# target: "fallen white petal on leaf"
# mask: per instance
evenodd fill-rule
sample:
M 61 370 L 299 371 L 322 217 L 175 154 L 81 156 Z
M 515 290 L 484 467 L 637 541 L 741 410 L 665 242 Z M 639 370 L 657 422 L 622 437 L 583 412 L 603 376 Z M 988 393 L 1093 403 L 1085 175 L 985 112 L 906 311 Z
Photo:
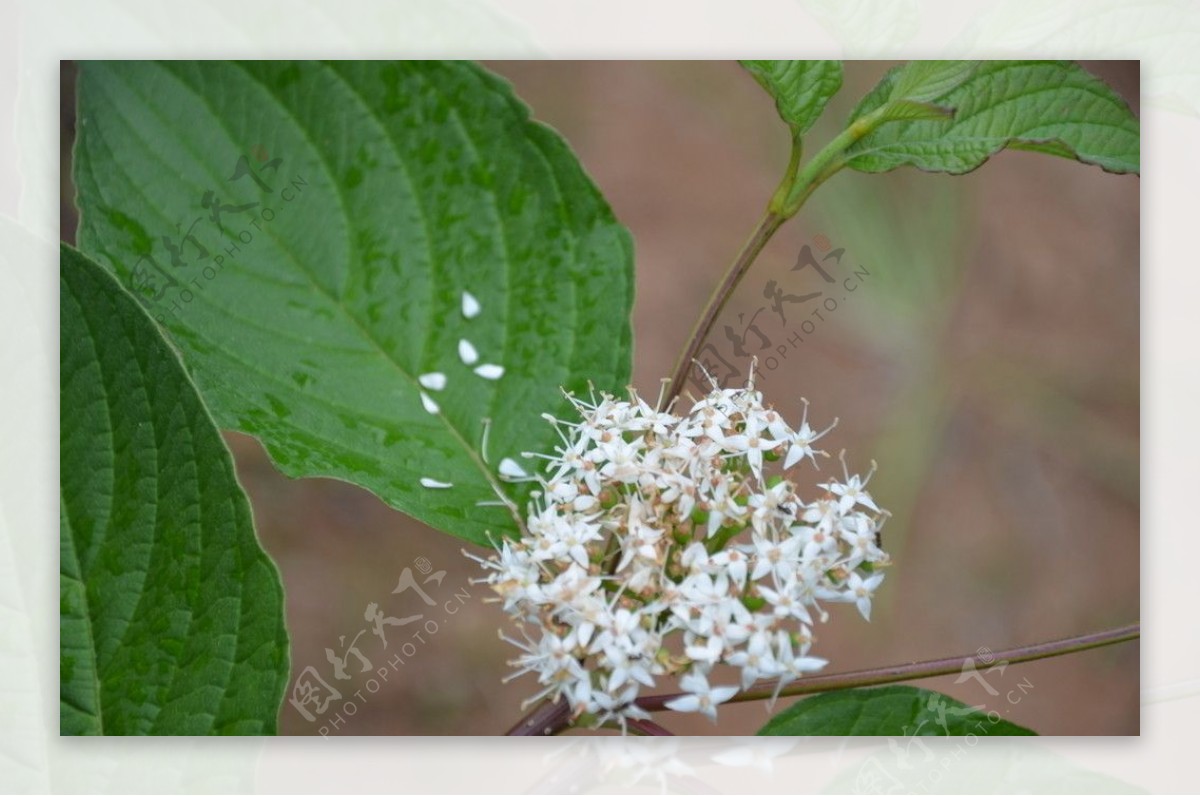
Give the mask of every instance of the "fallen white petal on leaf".
M 426 488 L 433 489 L 444 489 L 452 487 L 453 483 L 439 481 L 431 478 L 424 477 L 420 479 L 421 485 Z
M 505 371 L 504 367 L 496 364 L 484 364 L 475 368 L 475 373 L 483 378 L 491 380 L 497 380 L 503 376 Z
M 510 478 L 524 478 L 528 477 L 527 472 L 511 458 L 504 458 L 500 463 L 498 468 L 501 475 Z
M 426 393 L 422 392 L 420 394 L 422 403 L 426 411 L 431 414 L 439 414 L 439 405 L 431 399 Z
M 445 388 L 447 381 L 445 374 L 438 372 L 432 372 L 421 375 L 418 378 L 419 383 L 424 387 L 431 390 L 439 391 Z
M 458 351 L 461 361 L 468 366 L 473 365 L 478 361 L 479 357 L 477 350 L 471 342 L 465 339 L 461 339 L 458 344 Z
M 465 318 L 470 319 L 475 317 L 481 312 L 481 306 L 476 298 L 469 292 L 463 290 L 462 297 L 462 313 Z

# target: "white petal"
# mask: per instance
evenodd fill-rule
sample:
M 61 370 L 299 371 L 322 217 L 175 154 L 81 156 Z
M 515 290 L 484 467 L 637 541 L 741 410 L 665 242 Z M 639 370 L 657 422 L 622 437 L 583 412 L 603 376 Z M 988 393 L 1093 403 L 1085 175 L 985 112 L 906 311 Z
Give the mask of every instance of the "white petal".
M 871 605 L 871 600 L 867 597 L 861 597 L 857 599 L 856 604 L 859 611 L 865 620 L 870 621 Z
M 644 685 L 651 688 L 655 686 L 655 682 L 652 675 L 646 670 L 640 667 L 635 667 L 631 669 L 630 674 L 631 678 Z
M 701 709 L 700 697 L 694 695 L 685 695 L 664 703 L 664 707 L 679 712 L 695 712 Z
M 445 374 L 438 372 L 432 372 L 421 375 L 418 378 L 419 383 L 424 387 L 431 390 L 439 391 L 445 388 L 447 380 Z
M 492 364 L 484 364 L 475 368 L 474 372 L 481 377 L 490 380 L 496 380 L 502 377 L 505 371 L 503 366 Z
M 426 488 L 433 489 L 444 489 L 452 487 L 454 484 L 447 482 L 443 482 L 430 478 L 424 477 L 420 479 L 421 485 Z
M 793 660 L 792 667 L 795 671 L 804 672 L 810 672 L 819 671 L 827 665 L 828 661 L 824 659 L 813 657 L 804 657 Z
M 500 474 L 509 478 L 524 478 L 529 476 L 525 470 L 511 458 L 505 458 L 500 462 L 498 470 Z
M 426 411 L 431 414 L 439 414 L 439 409 L 437 403 L 432 400 L 423 390 L 420 394 L 422 403 Z
M 785 470 L 790 468 L 804 457 L 805 451 L 803 446 L 793 443 L 790 447 L 783 466 Z
M 712 704 L 716 705 L 724 702 L 733 697 L 740 689 L 735 686 L 725 686 L 711 689 L 710 696 Z
M 478 361 L 479 356 L 477 351 L 471 342 L 465 339 L 461 339 L 458 344 L 458 351 L 461 361 L 468 366 L 472 365 Z
M 469 292 L 463 290 L 462 297 L 462 313 L 465 318 L 470 319 L 475 317 L 481 312 L 481 307 L 477 299 Z

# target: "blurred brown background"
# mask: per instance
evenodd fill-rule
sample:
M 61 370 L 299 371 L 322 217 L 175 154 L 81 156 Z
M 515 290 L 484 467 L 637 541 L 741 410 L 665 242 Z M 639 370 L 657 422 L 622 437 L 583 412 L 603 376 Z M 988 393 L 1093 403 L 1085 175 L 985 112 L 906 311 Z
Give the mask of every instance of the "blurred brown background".
M 1063 159 L 1003 152 L 971 175 L 952 177 L 902 170 L 883 175 L 838 174 L 774 237 L 709 337 L 729 365 L 746 371 L 723 327 L 745 336 L 745 350 L 764 359 L 761 387 L 768 399 L 797 419 L 802 395 L 810 400 L 814 427 L 841 418 L 823 446 L 862 470 L 879 461 L 871 492 L 893 515 L 884 532 L 894 562 L 868 625 L 849 606 L 836 606 L 814 649 L 837 671 L 1009 647 L 1138 621 L 1139 604 L 1139 181 Z M 535 115 L 565 136 L 636 241 L 635 385 L 651 397 L 670 370 L 704 301 L 759 219 L 787 161 L 787 136 L 769 98 L 732 62 L 495 62 L 486 65 L 511 80 Z M 364 606 L 374 601 L 397 616 L 420 609 L 414 595 L 398 610 L 391 592 L 402 569 L 423 558 L 447 576 L 430 590 L 438 624 L 373 693 L 352 657 L 349 682 L 336 684 L 358 707 L 332 734 L 499 734 L 518 718 L 520 701 L 536 689 L 524 679 L 501 685 L 513 649 L 496 637 L 503 615 L 470 580 L 480 571 L 459 552 L 463 544 L 401 515 L 355 486 L 327 479 L 288 480 L 277 473 L 254 440 L 228 434 L 263 542 L 281 569 L 287 594 L 293 677 L 311 665 L 332 682 L 326 654 L 363 628 Z M 1137 734 L 1139 727 L 1139 647 L 1136 643 L 987 672 L 986 683 L 949 677 L 919 682 L 1048 734 Z M 891 63 L 847 62 L 845 85 L 806 142 L 815 152 Z M 70 154 L 73 131 L 73 69 L 63 66 L 63 238 L 74 239 Z M 1138 112 L 1137 62 L 1085 62 L 1084 66 L 1107 81 Z M 767 718 L 760 704 L 724 707 L 720 734 L 752 734 Z M 818 255 L 844 248 L 843 258 L 822 263 L 836 283 L 827 285 L 815 269 L 791 270 L 805 243 Z M 824 291 L 821 299 L 783 305 L 786 327 L 763 293 L 770 279 L 788 295 Z M 707 719 L 664 713 L 662 723 L 679 734 L 715 733 Z M 310 723 L 285 701 L 281 732 L 312 735 L 331 718 Z M 358 644 L 377 670 L 389 660 L 368 631 Z M 769 370 L 765 357 L 782 344 L 788 353 Z M 838 301 L 837 310 L 811 314 L 827 296 Z M 444 609 L 455 593 L 465 596 L 456 614 Z M 808 319 L 802 342 L 787 343 Z

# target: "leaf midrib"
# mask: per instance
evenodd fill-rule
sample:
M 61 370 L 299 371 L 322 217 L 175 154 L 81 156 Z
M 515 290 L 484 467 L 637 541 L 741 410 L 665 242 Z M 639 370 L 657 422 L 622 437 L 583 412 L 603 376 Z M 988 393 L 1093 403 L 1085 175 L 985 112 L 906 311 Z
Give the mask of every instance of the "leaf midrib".
M 277 249 L 289 259 L 305 277 L 312 288 L 326 299 L 361 334 L 363 339 L 370 343 L 376 354 L 389 364 L 409 382 L 413 389 L 419 393 L 420 389 L 417 379 L 402 366 L 361 323 L 340 300 L 328 292 L 315 278 L 290 247 L 286 246 L 268 227 L 264 227 L 268 236 L 275 244 Z M 308 131 L 291 112 L 267 86 L 255 78 L 240 64 L 235 65 L 253 83 L 260 86 L 275 102 L 313 149 L 335 192 L 344 218 L 348 218 L 345 208 L 344 197 L 340 184 L 329 169 L 329 165 L 320 149 L 315 145 Z M 466 441 L 462 434 L 440 411 L 436 416 L 452 437 L 467 454 L 469 458 L 495 492 L 507 498 L 499 483 L 477 453 Z M 196 92 L 171 71 L 164 69 L 166 73 L 182 84 L 190 94 L 211 111 L 221 127 L 232 140 L 228 126 L 223 118 L 211 105 L 203 95 Z M 155 105 L 147 101 L 145 95 L 141 94 L 131 82 L 124 81 L 128 89 L 142 101 L 143 106 L 162 121 L 166 121 Z M 137 193 L 141 194 L 144 202 L 162 221 L 169 221 L 162 210 L 138 189 L 135 182 L 126 176 L 127 181 Z M 292 387 L 281 378 L 258 369 L 243 361 L 249 369 L 277 383 L 286 385 L 291 392 Z M 397 156 L 397 160 L 403 163 L 393 139 L 385 130 L 385 138 Z M 133 135 L 137 135 L 136 127 L 117 111 L 118 116 Z M 508 509 L 518 528 L 523 527 L 519 514 L 509 505 Z M 204 159 L 191 152 L 196 159 L 210 174 L 215 175 Z M 422 224 L 428 248 L 428 225 L 422 213 Z M 226 347 L 213 343 L 235 361 L 240 361 L 237 357 L 230 355 Z M 357 251 L 352 240 L 346 240 L 348 251 Z M 93 174 L 93 181 L 98 192 L 103 193 L 99 182 Z M 374 111 L 364 102 L 364 106 L 374 119 Z M 430 249 L 430 262 L 437 261 Z M 216 306 L 213 302 L 203 301 L 208 307 Z M 176 143 L 188 149 L 177 137 Z M 164 163 L 161 157 L 154 155 L 159 163 Z M 331 401 L 325 399 L 326 404 L 334 405 Z M 506 257 L 506 268 L 511 266 Z M 225 314 L 236 317 L 226 311 L 222 310 Z M 484 191 L 493 197 L 492 191 Z M 362 103 L 362 97 L 355 94 Z

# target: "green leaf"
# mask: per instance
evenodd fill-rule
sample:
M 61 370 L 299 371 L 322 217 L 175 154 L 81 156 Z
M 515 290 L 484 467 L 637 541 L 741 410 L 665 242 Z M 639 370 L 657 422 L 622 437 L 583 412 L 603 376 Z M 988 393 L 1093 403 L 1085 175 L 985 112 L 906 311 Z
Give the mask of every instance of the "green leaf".
M 794 136 L 799 137 L 808 131 L 819 117 L 828 102 L 841 87 L 843 77 L 842 62 L 834 60 L 747 60 L 739 62 L 775 100 L 779 114 L 792 130 Z
M 277 572 L 256 541 L 249 505 L 236 480 L 231 457 L 177 357 L 148 316 L 102 267 L 63 245 L 60 270 L 61 400 L 60 424 L 61 554 L 60 599 L 60 730 L 62 734 L 273 734 L 288 674 L 288 640 L 283 619 L 283 595 Z
M 169 331 L 220 425 L 257 435 L 280 468 L 291 476 L 332 476 L 367 487 L 392 505 L 438 528 L 476 542 L 517 530 L 516 512 L 495 505 L 498 488 L 521 497 L 498 477 L 499 462 L 527 450 L 551 450 L 558 439 L 542 412 L 568 416 L 561 390 L 624 390 L 631 367 L 632 242 L 566 145 L 553 131 L 532 121 L 507 84 L 473 64 L 460 62 L 104 63 L 81 66 L 75 172 L 81 210 L 80 246 L 144 292 L 147 307 Z M 483 310 L 471 319 L 461 311 L 464 290 L 478 298 Z M 459 340 L 472 343 L 480 357 L 472 368 L 460 361 Z M 473 369 L 488 362 L 506 369 L 499 380 L 482 379 Z M 422 388 L 421 375 L 444 373 L 445 389 Z M 487 462 L 480 450 L 485 418 L 492 420 Z M 172 266 L 168 241 L 181 248 L 180 265 Z M 422 479 L 454 485 L 446 489 L 422 486 Z M 220 227 L 211 216 L 215 201 L 222 207 Z M 440 412 L 425 410 L 422 389 Z
M 1140 125 L 1125 102 L 1102 82 L 1073 63 L 1062 61 L 992 61 L 956 70 L 950 62 L 934 62 L 937 67 L 917 68 L 911 65 L 893 68 L 859 105 L 851 116 L 851 123 L 897 99 L 928 101 L 955 111 L 952 119 L 899 121 L 878 126 L 846 150 L 846 165 L 861 171 L 882 172 L 909 164 L 928 171 L 959 173 L 970 172 L 1003 148 L 1024 149 L 1073 158 L 1116 173 L 1137 172 L 1140 166 Z
M 909 100 L 917 102 L 929 101 L 943 96 L 964 83 L 974 72 L 978 65 L 978 61 L 952 60 L 924 60 L 910 62 L 897 69 L 892 85 L 890 100 Z
M 927 119 L 951 119 L 954 114 L 954 109 L 932 103 L 903 99 L 888 101 L 880 111 L 880 122 Z
M 838 690 L 805 698 L 774 717 L 759 731 L 759 735 L 789 736 L 914 735 L 928 736 L 947 735 L 1036 735 L 1032 731 L 1002 719 L 995 712 L 987 713 L 977 710 L 937 692 L 908 686 L 885 686 L 887 687 Z

